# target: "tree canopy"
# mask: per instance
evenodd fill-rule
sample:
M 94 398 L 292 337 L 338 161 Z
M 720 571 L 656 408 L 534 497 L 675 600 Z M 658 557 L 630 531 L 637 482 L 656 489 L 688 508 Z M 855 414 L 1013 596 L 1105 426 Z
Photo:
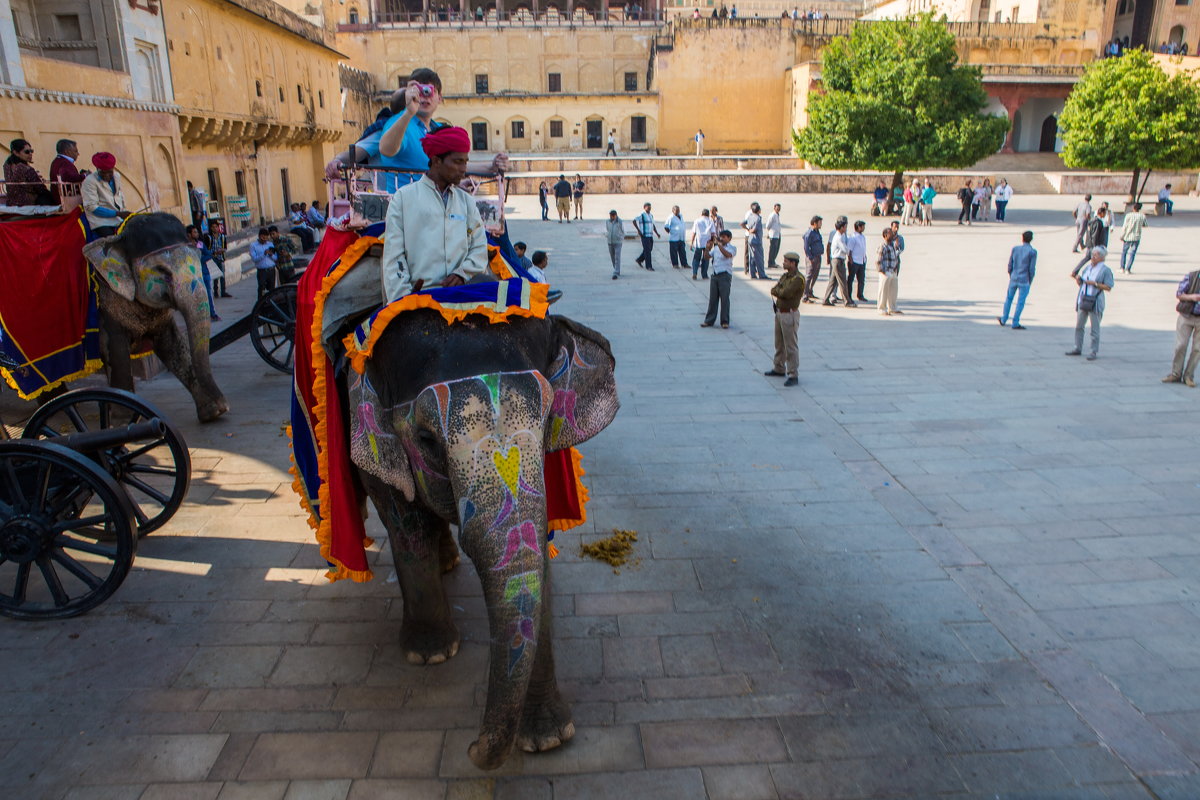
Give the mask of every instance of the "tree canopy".
M 988 101 L 978 67 L 959 65 L 954 36 L 945 25 L 927 14 L 905 20 L 873 22 L 855 25 L 850 36 L 834 39 L 822 54 L 822 93 L 810 98 L 808 126 L 792 133 L 796 152 L 802 158 L 822 168 L 888 170 L 898 174 L 904 170 L 931 167 L 965 168 L 1000 149 L 1009 126 L 1007 118 L 980 113 Z
M 1144 169 L 1181 170 L 1200 166 L 1200 88 L 1190 76 L 1180 73 L 1169 76 L 1148 52 L 1139 49 L 1128 51 L 1120 57 L 1106 59 L 1090 64 L 1068 98 L 1058 123 L 1064 145 L 1061 157 L 1067 166 L 1094 169 L 1136 171 L 1131 195 L 1136 194 L 1136 172 Z

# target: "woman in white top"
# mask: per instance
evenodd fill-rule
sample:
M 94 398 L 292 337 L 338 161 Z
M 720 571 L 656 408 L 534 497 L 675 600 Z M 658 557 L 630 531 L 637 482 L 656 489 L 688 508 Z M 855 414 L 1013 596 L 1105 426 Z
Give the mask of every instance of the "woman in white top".
M 1013 190 L 1004 178 L 1001 178 L 995 190 L 994 195 L 996 207 L 996 221 L 1005 221 L 1006 217 L 1006 207 L 1013 194 Z

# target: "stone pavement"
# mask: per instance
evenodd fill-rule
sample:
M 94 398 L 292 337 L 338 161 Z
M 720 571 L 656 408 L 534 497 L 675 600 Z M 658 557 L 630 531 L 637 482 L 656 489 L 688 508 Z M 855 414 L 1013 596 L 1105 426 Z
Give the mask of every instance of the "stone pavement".
M 235 410 L 216 425 L 197 426 L 186 394 L 167 376 L 139 388 L 182 426 L 195 455 L 191 498 L 169 526 L 142 541 L 135 570 L 107 604 L 84 618 L 49 624 L 0 620 L 0 796 L 19 799 L 302 798 L 898 798 L 903 797 L 1200 798 L 1200 473 L 1191 429 L 1200 391 L 1160 384 L 1173 348 L 1174 293 L 1200 201 L 1183 198 L 1173 219 L 1152 219 L 1135 271 L 1111 293 L 1099 361 L 1066 358 L 1073 322 L 1069 214 L 1075 198 L 1017 196 L 1006 224 L 908 230 L 897 317 L 883 319 L 873 310 L 803 306 L 800 388 L 760 375 L 771 363 L 770 283 L 735 279 L 731 330 L 699 329 L 708 287 L 669 267 L 665 245 L 656 248 L 656 273 L 636 268 L 634 241 L 626 242 L 624 278 L 611 282 L 599 221 L 611 206 L 632 218 L 642 197 L 588 198 L 590 221 L 566 225 L 536 221 L 535 199 L 516 198 L 513 235 L 552 253 L 549 274 L 566 295 L 555 310 L 602 330 L 614 343 L 623 408 L 612 426 L 582 448 L 593 500 L 585 527 L 557 538 L 562 555 L 554 562 L 556 658 L 579 733 L 567 747 L 540 756 L 515 755 L 498 773 L 480 774 L 465 757 L 483 706 L 487 628 L 477 580 L 466 563 L 448 578 L 465 641 L 459 655 L 441 667 L 408 666 L 396 646 L 401 605 L 384 550 L 374 583 L 329 585 L 286 475 L 289 378 L 266 368 L 244 340 L 214 356 L 217 375 Z M 997 327 L 1007 249 L 1031 226 L 1042 257 L 1021 332 Z M 860 212 L 861 197 L 763 196 L 784 203 L 785 249 L 797 249 L 808 216 Z M 620 570 L 578 558 L 578 544 L 617 527 L 638 530 L 637 565 Z M 716 202 L 732 225 L 750 197 L 655 198 L 655 212 Z M 252 284 L 232 287 L 243 308 Z

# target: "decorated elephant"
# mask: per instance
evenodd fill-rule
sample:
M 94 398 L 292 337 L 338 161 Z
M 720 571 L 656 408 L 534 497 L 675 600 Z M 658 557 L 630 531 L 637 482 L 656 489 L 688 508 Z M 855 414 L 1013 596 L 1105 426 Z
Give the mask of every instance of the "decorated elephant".
M 131 216 L 118 234 L 91 242 L 84 247 L 84 254 L 98 277 L 98 300 L 101 316 L 101 352 L 113 387 L 134 390 L 130 347 L 148 336 L 156 354 L 192 395 L 200 422 L 210 422 L 229 410 L 228 403 L 213 379 L 209 361 L 210 315 L 209 301 L 201 275 L 198 250 L 189 243 L 184 226 L 173 216 L 164 212 Z M 178 330 L 173 312 L 182 314 L 187 330 L 186 340 Z
M 575 734 L 570 710 L 557 688 L 552 647 L 547 503 L 554 487 L 547 487 L 545 463 L 607 427 L 619 409 L 610 344 L 601 334 L 561 316 L 513 318 L 500 325 L 474 315 L 450 325 L 435 310 L 417 309 L 396 316 L 378 340 L 362 373 L 349 373 L 350 452 L 366 490 L 386 527 L 404 602 L 400 643 L 410 663 L 437 664 L 455 655 L 460 643 L 440 577 L 457 563 L 458 553 L 448 525 L 458 525 L 458 542 L 480 575 L 490 623 L 490 659 L 487 703 L 479 736 L 469 749 L 470 759 L 483 770 L 501 766 L 515 745 L 528 752 L 549 750 Z

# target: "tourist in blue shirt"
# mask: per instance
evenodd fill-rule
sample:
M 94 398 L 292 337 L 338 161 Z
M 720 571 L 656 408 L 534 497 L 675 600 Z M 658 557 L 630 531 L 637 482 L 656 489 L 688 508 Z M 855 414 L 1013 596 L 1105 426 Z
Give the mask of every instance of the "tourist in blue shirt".
M 388 106 L 365 131 L 363 137 L 346 151 L 335 157 L 326 168 L 326 177 L 332 180 L 340 178 L 343 165 L 360 164 L 369 167 L 388 167 L 408 171 L 412 175 L 394 174 L 381 175 L 378 188 L 391 192 L 420 178 L 430 166 L 420 144 L 425 135 L 440 126 L 432 118 L 442 101 L 440 77 L 431 69 L 421 68 L 414 71 L 406 87 L 393 93 Z M 506 171 L 509 157 L 501 152 L 489 162 L 473 162 L 468 164 L 468 174 L 490 175 Z
M 1031 245 L 1033 231 L 1025 231 L 1022 235 L 1022 243 L 1012 249 L 1008 264 L 1010 280 L 1002 315 L 996 319 L 1002 327 L 1006 325 L 1015 295 L 1017 299 L 1015 313 L 1012 318 L 1012 328 L 1017 331 L 1026 329 L 1020 323 L 1020 317 L 1024 307 L 1036 269 L 1037 252 Z
M 414 71 L 404 91 L 402 113 L 394 114 L 386 123 L 378 146 L 382 165 L 422 171 L 429 169 L 428 161 L 420 145 L 421 138 L 438 124 L 432 121 L 433 115 L 442 102 L 442 82 L 436 72 L 427 68 L 421 68 Z M 489 163 L 468 163 L 468 173 L 490 175 L 506 171 L 508 159 L 506 154 L 500 153 Z
M 258 296 L 261 297 L 275 287 L 277 256 L 274 243 L 270 239 L 269 229 L 265 228 L 260 228 L 256 241 L 250 243 L 249 252 L 250 261 L 255 265 L 258 287 Z

